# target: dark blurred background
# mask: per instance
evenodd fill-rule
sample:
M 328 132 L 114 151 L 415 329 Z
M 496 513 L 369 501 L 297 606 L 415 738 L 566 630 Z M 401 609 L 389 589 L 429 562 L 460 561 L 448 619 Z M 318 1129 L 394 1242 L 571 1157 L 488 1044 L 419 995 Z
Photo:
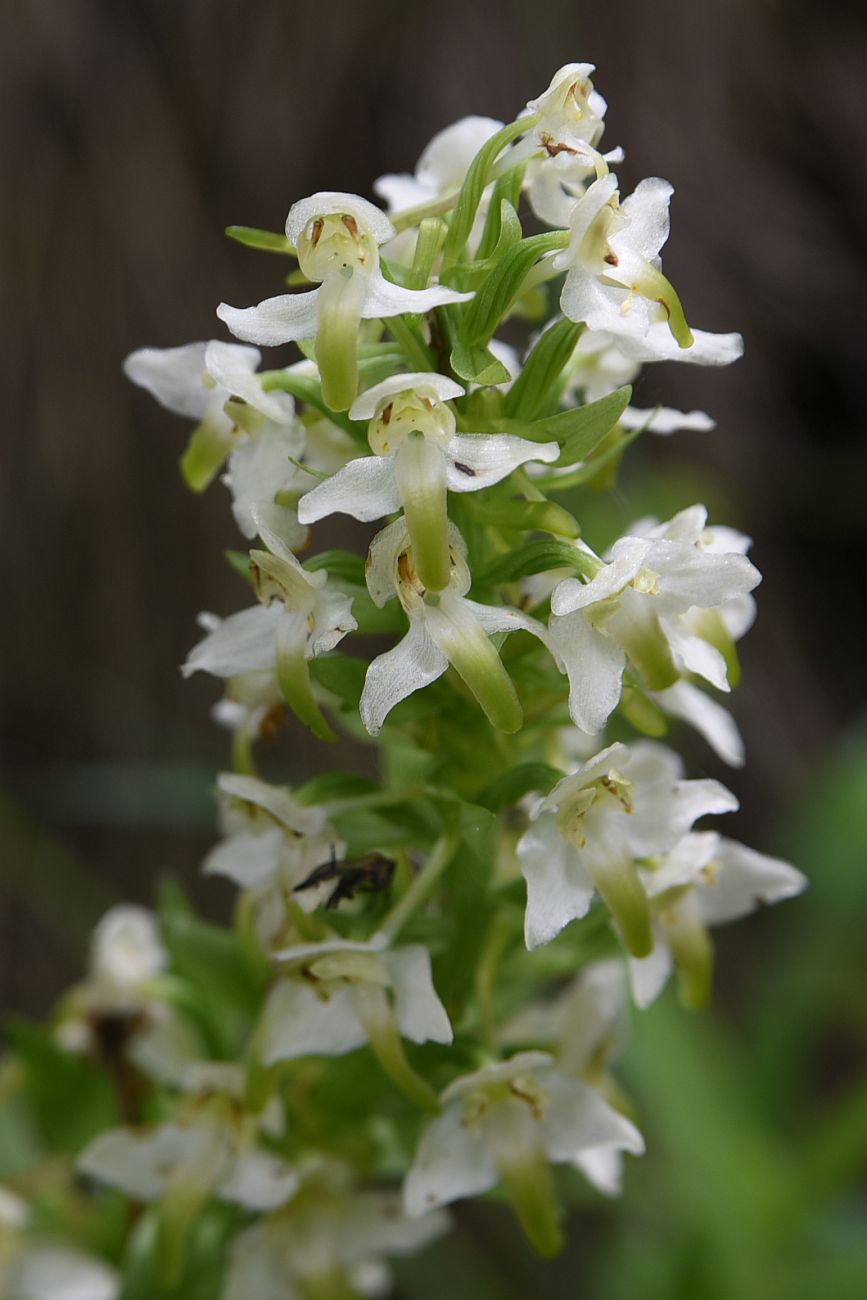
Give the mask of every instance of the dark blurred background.
M 646 370 L 636 401 L 710 410 L 717 432 L 648 440 L 629 460 L 609 512 L 614 530 L 651 506 L 666 514 L 697 499 L 755 537 L 754 557 L 764 575 L 758 624 L 743 646 L 744 682 L 733 702 L 751 755 L 744 773 L 728 774 L 699 746 L 696 765 L 732 783 L 744 806 L 734 833 L 766 851 L 789 855 L 814 877 L 810 895 L 721 936 L 719 1019 L 696 1033 L 733 1033 L 748 1058 L 790 1026 L 798 1051 L 768 1069 L 808 1071 L 792 1115 L 835 1101 L 856 1077 L 866 1035 L 856 991 L 864 987 L 867 743 L 863 717 L 865 492 L 863 304 L 865 300 L 865 7 L 859 0 L 661 0 L 485 2 L 223 0 L 4 0 L 0 60 L 3 316 L 2 563 L 3 617 L 0 819 L 0 1003 L 41 1015 L 82 963 L 88 926 L 121 895 L 149 902 L 158 876 L 171 869 L 216 913 L 227 913 L 230 891 L 196 884 L 197 865 L 213 834 L 212 773 L 228 760 L 226 738 L 207 718 L 218 689 L 210 679 L 181 684 L 177 666 L 195 638 L 197 609 L 231 613 L 244 599 L 220 552 L 237 543 L 221 486 L 191 500 L 175 468 L 188 428 L 122 379 L 121 360 L 132 348 L 221 336 L 213 310 L 220 298 L 243 306 L 279 289 L 280 263 L 226 241 L 222 228 L 235 222 L 280 229 L 291 201 L 320 188 L 370 193 L 375 176 L 411 168 L 433 132 L 468 112 L 510 119 L 563 62 L 592 59 L 609 106 L 605 143 L 625 146 L 624 193 L 646 174 L 668 177 L 677 188 L 665 265 L 695 326 L 744 332 L 746 359 L 722 371 L 670 365 Z M 293 775 L 328 764 L 332 752 L 293 731 L 289 755 Z M 691 1285 L 687 1251 L 684 1296 L 734 1294 Z M 755 1019 L 765 989 L 769 1020 Z

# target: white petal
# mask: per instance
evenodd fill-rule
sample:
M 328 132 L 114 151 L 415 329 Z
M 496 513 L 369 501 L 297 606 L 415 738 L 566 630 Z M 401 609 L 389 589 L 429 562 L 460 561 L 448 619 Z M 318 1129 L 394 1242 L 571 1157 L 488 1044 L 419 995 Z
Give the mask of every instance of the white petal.
M 622 247 L 638 253 L 646 262 L 656 258 L 669 235 L 669 207 L 673 189 L 670 183 L 660 178 L 646 178 L 639 183 L 633 193 L 624 200 L 621 206 L 622 214 L 628 218 L 629 224 L 612 237 L 611 245 L 618 253 Z
M 689 634 L 685 620 L 676 618 L 670 619 L 661 618 L 659 622 L 673 655 L 676 664 L 680 671 L 700 676 L 720 691 L 729 692 L 730 688 L 725 660 L 719 650 L 699 636 Z
M 413 391 L 436 402 L 441 402 L 462 396 L 465 390 L 458 382 L 434 372 L 405 372 L 390 377 L 360 393 L 350 408 L 349 415 L 352 420 L 368 420 L 374 418 L 378 406 L 390 397 L 406 391 Z
M 121 1282 L 117 1273 L 103 1261 L 66 1247 L 46 1245 L 27 1250 L 13 1274 L 12 1290 L 7 1293 L 11 1300 L 116 1300 L 121 1290 Z
M 493 1155 L 483 1141 L 479 1125 L 465 1125 L 463 1104 L 457 1102 L 448 1106 L 424 1131 L 404 1185 L 404 1206 L 408 1216 L 417 1217 L 437 1207 L 455 1200 L 483 1193 L 497 1183 L 498 1175 Z
M 281 830 L 275 828 L 260 834 L 246 834 L 236 835 L 216 845 L 207 855 L 202 864 L 202 872 L 206 875 L 216 874 L 225 876 L 243 889 L 255 889 L 273 880 L 276 875 L 285 836 Z
M 609 563 L 603 566 L 590 582 L 582 583 L 575 579 L 566 579 L 553 591 L 551 603 L 552 612 L 558 616 L 571 613 L 617 595 L 633 580 L 641 567 L 651 546 L 649 539 L 625 537 L 618 540 L 611 549 Z
M 429 1041 L 451 1044 L 453 1037 L 450 1022 L 443 1006 L 435 991 L 432 980 L 429 949 L 421 945 L 411 945 L 387 952 L 383 958 L 392 976 L 396 1016 L 402 1035 L 417 1043 Z
M 143 348 L 133 352 L 124 361 L 124 372 L 131 381 L 150 392 L 163 407 L 176 413 L 201 421 L 212 407 L 222 404 L 226 396 L 206 385 L 205 357 L 208 344 L 204 341 L 178 347 L 162 349 L 154 348 Z M 238 352 L 251 355 L 253 368 L 258 363 L 259 355 L 255 350 L 238 348 Z
M 398 557 L 410 542 L 406 519 L 402 516 L 376 534 L 371 542 L 366 567 L 366 583 L 373 602 L 380 608 L 396 594 L 397 570 Z
M 167 965 L 168 957 L 161 941 L 159 926 L 156 916 L 146 908 L 128 904 L 119 904 L 109 909 L 96 925 L 91 939 L 90 954 L 90 969 L 95 978 L 104 980 L 117 987 L 137 988 L 160 973 Z
M 386 280 L 380 271 L 376 271 L 370 275 L 366 286 L 361 314 L 363 319 L 385 318 L 406 313 L 424 313 L 434 308 L 448 304 L 468 301 L 474 296 L 473 292 L 463 293 L 440 285 L 421 290 L 406 289 Z
M 628 964 L 630 983 L 635 1004 L 641 1009 L 645 1009 L 654 1002 L 664 988 L 674 969 L 673 959 L 667 945 L 657 937 L 653 950 L 645 959 L 628 958 Z
M 258 1211 L 273 1211 L 280 1207 L 297 1191 L 300 1182 L 297 1172 L 283 1161 L 263 1150 L 255 1148 L 239 1155 L 232 1165 L 228 1175 L 219 1185 L 218 1192 L 221 1199 Z
M 374 193 L 384 200 L 391 213 L 407 208 L 411 208 L 427 201 L 435 196 L 427 185 L 421 184 L 416 177 L 408 174 L 386 174 L 373 181 L 372 188 Z
M 547 629 L 539 621 L 511 607 L 505 606 L 500 607 L 485 605 L 465 597 L 461 600 L 486 634 L 491 635 L 500 632 L 512 632 L 522 630 L 529 632 L 548 645 Z
M 653 541 L 646 553 L 643 564 L 659 576 L 659 594 L 655 598 L 662 614 L 678 613 L 693 605 L 708 608 L 720 605 L 733 596 L 750 591 L 761 582 L 761 574 L 748 559 L 740 554 L 718 554 L 675 540 Z
M 606 1147 L 584 1150 L 574 1159 L 573 1164 L 599 1192 L 606 1196 L 613 1197 L 619 1195 L 622 1190 L 623 1160 L 619 1150 Z
M 548 1098 L 545 1105 L 541 1124 L 547 1155 L 552 1161 L 572 1163 L 580 1152 L 601 1147 L 641 1154 L 644 1150 L 644 1142 L 639 1132 L 631 1122 L 608 1105 L 596 1091 L 583 1082 L 573 1079 L 556 1069 L 540 1071 L 537 1077 Z
M 293 204 L 287 217 L 285 229 L 289 242 L 296 246 L 307 225 L 318 217 L 330 215 L 350 215 L 372 236 L 377 244 L 382 244 L 394 237 L 396 232 L 388 217 L 373 204 L 359 196 L 351 193 L 326 191 L 316 193 Z
M 245 673 L 274 667 L 276 660 L 276 635 L 278 623 L 283 615 L 283 606 L 276 604 L 268 607 L 258 605 L 239 612 L 221 621 L 218 627 L 210 633 L 191 650 L 182 668 L 183 675 L 188 676 L 197 670 L 206 671 L 220 677 L 233 677 Z
M 742 917 L 763 905 L 776 903 L 799 894 L 808 884 L 806 877 L 788 863 L 757 852 L 736 842 L 721 837 L 716 857 L 720 867 L 715 873 L 703 875 L 696 887 L 702 913 L 709 924 L 719 924 Z
M 472 115 L 460 119 L 434 135 L 420 156 L 415 171 L 416 177 L 427 190 L 435 195 L 444 194 L 461 186 L 471 163 L 484 144 L 503 127 L 503 122 L 487 117 Z
M 367 456 L 352 460 L 342 469 L 304 495 L 297 506 L 300 523 L 311 524 L 329 515 L 343 513 L 365 522 L 381 518 L 400 509 L 401 501 L 395 477 L 395 454 L 384 456 Z
M 744 743 L 736 723 L 729 712 L 703 691 L 690 683 L 682 681 L 652 697 L 668 713 L 687 722 L 699 732 L 719 757 L 730 766 L 741 767 L 745 760 Z
M 410 627 L 405 637 L 391 650 L 373 660 L 368 669 L 360 702 L 360 713 L 362 722 L 369 734 L 377 736 L 387 715 L 396 704 L 439 678 L 448 669 L 448 660 L 429 635 L 423 617 L 417 616 L 410 619 Z
M 693 345 L 688 348 L 682 348 L 677 344 L 665 322 L 651 323 L 644 336 L 628 335 L 618 337 L 618 345 L 623 353 L 639 363 L 672 360 L 690 364 L 709 365 L 727 365 L 738 359 L 743 353 L 743 337 L 738 333 L 719 334 L 693 329 Z
M 352 598 L 336 590 L 324 590 L 317 601 L 313 616 L 314 624 L 305 654 L 306 658 L 314 658 L 331 650 L 348 634 L 357 628 L 357 622 L 351 612 Z
M 315 987 L 295 979 L 283 979 L 273 987 L 266 1002 L 262 1023 L 262 1058 L 265 1065 L 309 1055 L 340 1056 L 361 1047 L 366 1041 L 366 1035 L 356 1013 L 351 988 L 330 986 L 321 999 Z
M 459 492 L 477 491 L 499 482 L 528 461 L 552 463 L 559 458 L 560 448 L 556 442 L 542 444 L 507 435 L 463 435 L 452 436 L 447 447 L 448 464 L 447 477 L 449 489 Z
M 218 788 L 222 794 L 254 805 L 262 809 L 282 825 L 300 834 L 315 835 L 323 829 L 325 818 L 323 808 L 316 806 L 308 807 L 298 803 L 285 789 L 272 785 L 252 776 L 235 773 L 220 773 L 217 780 Z
M 550 941 L 572 920 L 587 915 L 594 892 L 593 883 L 574 849 L 560 836 L 554 815 L 544 812 L 528 829 L 517 843 L 517 854 L 527 886 L 527 902 L 525 918 L 525 940 L 527 948 L 531 950 Z
M 256 306 L 244 309 L 236 308 L 222 302 L 217 309 L 217 315 L 236 337 L 266 346 L 276 346 L 286 342 L 314 338 L 318 328 L 317 301 L 319 288 L 302 293 L 281 295 L 264 300 Z
M 572 720 L 582 731 L 592 734 L 599 733 L 620 700 L 626 656 L 616 641 L 590 626 L 580 608 L 573 613 L 559 617 L 552 614 L 549 626 L 549 642 L 562 670 L 566 672 L 569 682 L 569 709 Z
M 260 377 L 253 373 L 261 358 L 258 350 L 214 340 L 208 344 L 205 357 L 205 365 L 210 376 L 230 395 L 240 399 L 278 424 L 289 424 L 294 418 L 294 400 L 290 394 L 278 392 L 269 393 L 263 390 Z
M 689 412 L 681 412 L 675 409 L 662 406 L 649 409 L 641 409 L 629 406 L 623 412 L 619 422 L 626 429 L 646 428 L 657 435 L 668 435 L 682 430 L 705 432 L 713 429 L 716 422 L 704 412 L 697 410 Z
M 200 1151 L 212 1138 L 204 1129 L 182 1128 L 173 1124 L 165 1124 L 151 1131 L 137 1131 L 130 1128 L 119 1128 L 103 1132 L 88 1145 L 76 1162 L 79 1172 L 117 1188 L 133 1198 L 144 1201 L 154 1200 L 161 1195 L 176 1168 L 195 1160 Z
M 298 480 L 307 486 L 312 480 L 301 474 L 289 458 L 300 458 L 304 448 L 304 434 L 300 426 L 280 427 L 271 424 L 238 446 L 230 455 L 227 471 L 222 480 L 232 493 L 235 518 L 244 536 L 253 539 L 258 531 L 251 511 L 259 504 L 273 503 L 276 495 Z

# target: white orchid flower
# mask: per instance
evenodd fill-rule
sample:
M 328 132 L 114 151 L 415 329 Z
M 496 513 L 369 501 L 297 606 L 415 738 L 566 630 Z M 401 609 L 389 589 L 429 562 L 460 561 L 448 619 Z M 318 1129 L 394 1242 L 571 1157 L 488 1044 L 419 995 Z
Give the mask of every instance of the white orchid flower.
M 211 849 L 202 863 L 203 874 L 225 876 L 246 892 L 251 903 L 257 936 L 266 948 L 274 946 L 287 922 L 286 901 L 290 896 L 304 911 L 312 911 L 325 900 L 333 881 L 295 893 L 295 889 L 317 866 L 344 858 L 347 845 L 327 822 L 322 808 L 300 805 L 288 791 L 247 775 L 221 773 L 216 784 L 221 795 L 224 838 Z
M 371 203 L 355 195 L 338 192 L 320 192 L 293 205 L 286 220 L 286 236 L 296 248 L 300 268 L 308 279 L 320 285 L 315 290 L 269 298 L 253 308 L 239 309 L 221 303 L 216 312 L 237 338 L 268 346 L 304 339 L 315 339 L 324 400 L 333 411 L 347 410 L 357 392 L 357 332 L 360 319 L 386 318 L 404 313 L 423 313 L 445 304 L 466 301 L 473 296 L 438 286 L 417 290 L 405 289 L 385 279 L 379 267 L 379 246 L 393 238 L 396 233 L 388 217 Z
M 629 972 L 635 1003 L 644 1009 L 657 998 L 673 970 L 677 969 L 682 1000 L 689 1006 L 703 1006 L 709 997 L 714 951 L 706 928 L 744 917 L 758 908 L 796 896 L 808 885 L 803 874 L 784 861 L 765 855 L 712 832 L 688 834 L 657 864 L 640 872 L 652 906 L 654 948 L 644 959 L 629 958 Z
M 635 360 L 694 360 L 704 364 L 724 364 L 738 357 L 743 349 L 740 335 L 703 334 L 698 343 L 687 325 L 678 295 L 660 269 L 659 252 L 669 233 L 668 207 L 673 190 L 669 183 L 658 178 L 645 179 L 621 205 L 615 176 L 609 174 L 594 182 L 573 208 L 569 246 L 554 257 L 554 266 L 568 273 L 561 295 L 561 309 L 568 318 L 614 336 L 623 352 Z
M 453 1036 L 450 1022 L 433 986 L 429 952 L 423 944 L 389 948 L 383 935 L 364 943 L 336 939 L 284 949 L 273 956 L 289 968 L 286 976 L 275 983 L 266 1003 L 259 1035 L 259 1048 L 265 1065 L 309 1055 L 341 1056 L 369 1043 L 384 1071 L 410 1096 L 425 1108 L 436 1109 L 435 1096 L 407 1062 L 401 1041 L 451 1043 Z
M 432 1121 L 423 1134 L 403 1189 L 406 1213 L 416 1217 L 451 1201 L 482 1194 L 501 1181 L 532 1245 L 543 1255 L 553 1255 L 562 1245 L 548 1163 L 577 1164 L 586 1151 L 610 1149 L 642 1154 L 645 1145 L 634 1124 L 611 1108 L 591 1087 L 559 1070 L 553 1057 L 543 1052 L 525 1052 L 454 1080 L 442 1094 L 443 1113 Z
M 297 716 L 321 738 L 333 736 L 313 697 L 307 661 L 333 649 L 357 624 L 351 613 L 351 598 L 327 588 L 327 573 L 323 570 L 307 573 L 283 541 L 266 523 L 262 511 L 255 511 L 257 527 L 269 550 L 252 550 L 251 563 L 261 604 L 226 618 L 193 648 L 181 669 L 185 677 L 200 669 L 219 677 L 232 678 L 242 674 L 275 668 L 283 695 Z
M 568 1075 L 581 1078 L 603 1096 L 614 1109 L 621 1109 L 619 1088 L 610 1072 L 610 1067 L 620 1054 L 626 1041 L 627 1019 L 627 979 L 625 964 L 616 958 L 591 963 L 564 989 L 548 1000 L 531 1004 L 506 1024 L 498 1035 L 498 1041 L 505 1046 L 536 1045 L 553 1051 L 559 1068 Z M 616 1148 L 603 1146 L 583 1150 L 574 1163 L 602 1195 L 613 1196 L 622 1190 L 623 1153 Z
M 368 439 L 374 456 L 351 460 L 342 470 L 307 493 L 299 503 L 299 520 L 307 525 L 333 513 L 344 513 L 366 522 L 403 509 L 411 538 L 417 572 L 427 590 L 442 591 L 449 583 L 447 491 L 466 492 L 482 490 L 496 483 L 530 460 L 552 463 L 561 454 L 557 442 L 537 443 L 514 436 L 456 433 L 456 422 L 448 400 L 464 395 L 464 387 L 444 376 L 425 372 L 394 375 L 361 394 L 350 409 L 350 418 L 369 421 Z
M 511 732 L 521 726 L 521 708 L 513 685 L 488 637 L 494 633 L 527 630 L 545 642 L 546 632 L 542 624 L 512 608 L 486 606 L 465 597 L 472 581 L 466 559 L 466 547 L 456 527 L 449 522 L 450 566 L 449 586 L 442 592 L 428 592 L 417 574 L 407 521 L 402 517 L 377 534 L 370 547 L 366 577 L 371 598 L 380 608 L 396 594 L 409 619 L 409 631 L 396 647 L 373 660 L 367 672 L 360 704 L 361 721 L 372 736 L 378 734 L 388 713 L 398 702 L 441 677 L 451 664 L 466 683 L 494 727 Z
M 651 742 L 641 742 L 629 748 L 619 742 L 603 750 L 573 774 L 560 781 L 537 807 L 533 821 L 516 848 L 527 887 L 525 938 L 529 950 L 551 941 L 571 920 L 585 916 L 597 891 L 611 912 L 627 950 L 635 956 L 647 956 L 653 945 L 647 895 L 636 865 L 642 859 L 669 851 L 703 815 L 733 811 L 739 805 L 733 795 L 716 780 L 682 780 L 682 762 L 671 750 Z
M 472 161 L 485 143 L 503 127 L 504 123 L 491 118 L 473 115 L 462 118 L 436 134 L 426 146 L 418 160 L 413 174 L 386 174 L 373 182 L 373 191 L 384 200 L 390 214 L 430 204 L 454 194 L 460 190 Z M 384 247 L 387 256 L 405 262 L 411 261 L 416 239 L 416 231 L 408 229 L 401 232 Z M 482 233 L 492 186 L 488 185 L 482 196 L 468 244 L 471 250 L 475 248 Z
M 253 1143 L 252 1135 L 233 1131 L 225 1112 L 218 1115 L 207 1112 L 189 1124 L 165 1123 L 149 1131 L 122 1127 L 103 1132 L 89 1144 L 76 1163 L 79 1172 L 120 1190 L 133 1199 L 145 1201 L 182 1199 L 199 1206 L 211 1193 L 226 1201 L 259 1211 L 273 1210 L 284 1204 L 298 1187 L 298 1176 L 292 1167 Z
M 242 430 L 253 431 L 267 421 L 283 426 L 292 425 L 294 418 L 294 401 L 287 393 L 267 392 L 255 372 L 262 358 L 258 349 L 214 340 L 165 349 L 145 348 L 132 352 L 123 363 L 128 378 L 151 393 L 164 408 L 198 422 L 182 461 L 185 479 L 194 490 L 201 491 L 210 483 L 226 457 L 237 443 Z
M 523 139 L 510 152 L 508 159 L 512 164 L 541 153 L 553 161 L 562 156 L 598 169 L 601 175 L 608 170 L 596 147 L 604 130 L 604 117 L 607 110 L 606 100 L 594 89 L 591 76 L 596 67 L 588 63 L 570 63 L 558 69 L 543 95 L 529 101 L 522 115 L 534 119 Z M 623 154 L 618 150 L 616 154 L 618 161 Z
M 552 594 L 549 644 L 570 679 L 569 711 L 577 727 L 591 733 L 599 731 L 620 699 L 622 673 L 629 658 L 650 690 L 663 691 L 685 673 L 694 673 L 724 692 L 729 689 L 725 658 L 714 642 L 721 620 L 705 616 L 728 607 L 740 609 L 743 597 L 760 582 L 760 574 L 744 555 L 740 541 L 732 551 L 722 549 L 733 535 L 732 530 L 707 530 L 705 508 L 697 504 L 650 530 L 648 535 L 627 535 L 614 544 L 607 560 L 585 584 L 570 578 L 559 584 Z
M 412 1255 L 443 1234 L 449 1226 L 447 1216 L 441 1212 L 416 1220 L 405 1217 L 397 1194 L 357 1188 L 353 1171 L 336 1161 L 317 1156 L 299 1160 L 300 1188 L 284 1209 L 239 1233 L 234 1242 L 222 1300 L 301 1300 L 309 1296 L 343 1295 L 382 1296 L 388 1292 L 390 1279 L 385 1257 Z

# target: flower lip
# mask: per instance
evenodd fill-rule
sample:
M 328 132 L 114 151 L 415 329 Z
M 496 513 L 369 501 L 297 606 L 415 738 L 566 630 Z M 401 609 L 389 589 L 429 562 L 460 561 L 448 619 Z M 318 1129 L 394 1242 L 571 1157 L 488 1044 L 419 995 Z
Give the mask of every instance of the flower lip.
M 354 218 L 379 245 L 395 237 L 396 232 L 389 218 L 373 204 L 357 195 L 349 193 L 324 191 L 316 193 L 293 204 L 287 217 L 285 228 L 287 237 L 292 244 L 296 245 L 310 222 L 316 218 L 332 215 L 345 215 Z

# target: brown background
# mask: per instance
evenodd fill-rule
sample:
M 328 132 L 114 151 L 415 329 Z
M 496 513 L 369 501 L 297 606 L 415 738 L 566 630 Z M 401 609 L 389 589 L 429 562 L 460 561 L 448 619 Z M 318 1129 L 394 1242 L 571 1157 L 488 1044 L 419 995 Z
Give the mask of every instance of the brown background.
M 244 306 L 277 289 L 277 263 L 223 239 L 227 222 L 280 228 L 291 201 L 321 187 L 369 193 L 374 176 L 409 169 L 434 131 L 469 111 L 510 119 L 564 61 L 591 59 L 610 106 L 606 142 L 626 146 L 625 191 L 646 174 L 670 177 L 677 189 L 666 267 L 697 326 L 744 331 L 748 356 L 729 371 L 657 366 L 643 379 L 639 401 L 710 409 L 720 428 L 637 453 L 657 475 L 691 479 L 757 540 L 754 555 L 766 578 L 737 703 L 752 761 L 732 782 L 745 803 L 738 831 L 766 850 L 777 847 L 784 810 L 810 793 L 812 768 L 863 708 L 864 378 L 864 34 L 860 4 L 726 0 L 508 3 L 283 2 L 276 0 L 9 0 L 1 5 L 0 126 L 3 266 L 2 608 L 2 775 L 0 779 L 0 1004 L 41 1014 L 81 962 L 87 929 L 104 905 L 123 894 L 147 901 L 167 868 L 191 884 L 211 834 L 210 782 L 226 755 L 225 737 L 207 719 L 213 682 L 181 683 L 177 667 L 196 635 L 195 611 L 230 612 L 244 600 L 219 551 L 237 543 L 220 486 L 192 501 L 175 472 L 186 428 L 122 380 L 121 361 L 130 349 L 220 335 L 212 309 L 220 298 Z M 297 774 L 332 757 L 294 733 L 289 764 Z M 210 883 L 202 896 L 209 909 L 224 912 L 231 894 Z

